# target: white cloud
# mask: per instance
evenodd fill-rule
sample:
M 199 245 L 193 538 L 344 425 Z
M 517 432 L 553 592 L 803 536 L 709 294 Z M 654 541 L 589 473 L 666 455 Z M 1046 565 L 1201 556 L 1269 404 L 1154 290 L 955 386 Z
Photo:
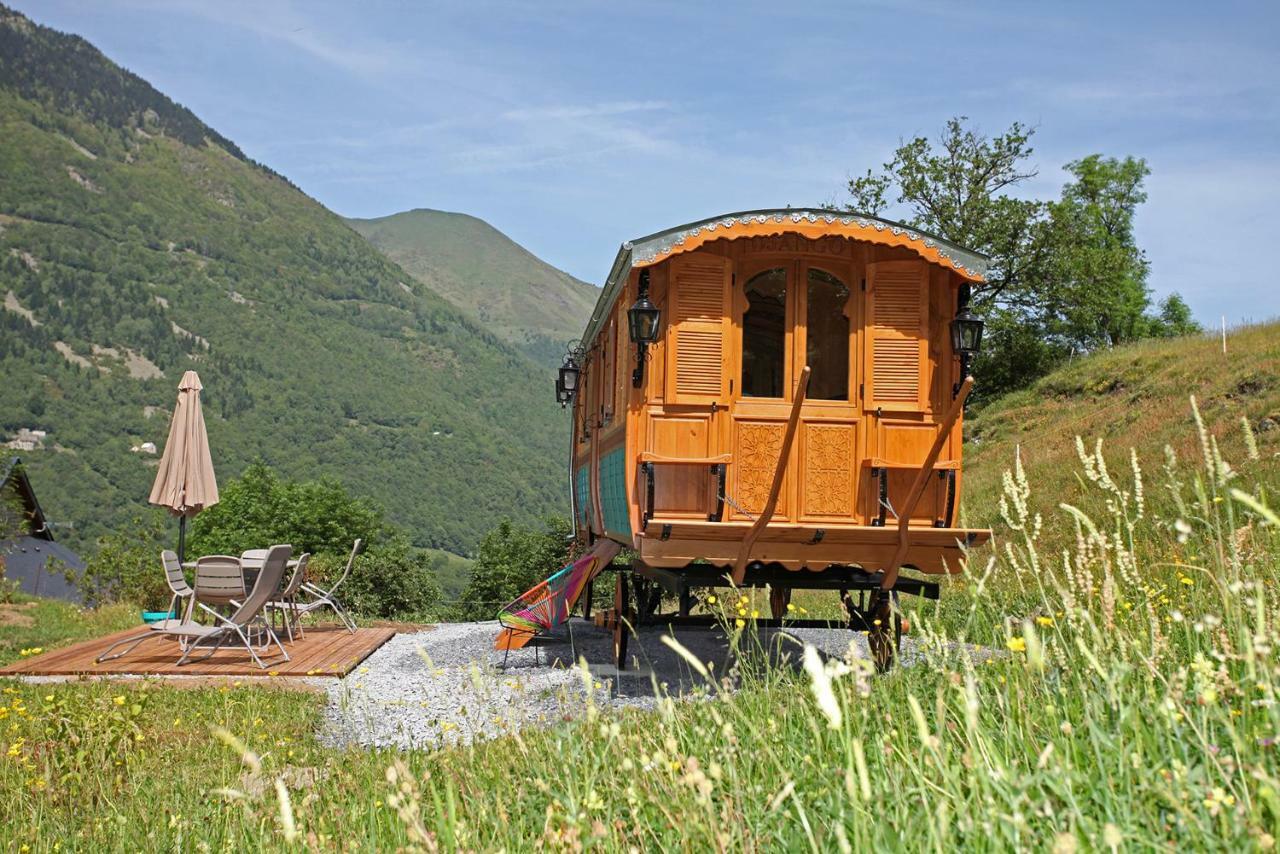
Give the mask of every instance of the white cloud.
M 533 122 L 597 118 L 663 110 L 669 110 L 672 106 L 666 101 L 617 101 L 590 105 L 533 107 L 510 110 L 503 113 L 501 118 L 511 121 L 522 122 Z

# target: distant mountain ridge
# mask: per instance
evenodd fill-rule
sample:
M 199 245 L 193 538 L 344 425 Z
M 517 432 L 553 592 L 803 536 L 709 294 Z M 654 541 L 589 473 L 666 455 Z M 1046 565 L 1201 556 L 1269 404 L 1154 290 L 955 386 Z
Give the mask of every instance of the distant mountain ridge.
M 0 5 L 0 444 L 24 427 L 48 430 L 43 446 L 23 455 L 61 540 L 81 549 L 143 508 L 156 459 L 139 449 L 146 440 L 162 446 L 178 379 L 188 367 L 199 371 L 216 470 L 223 480 L 260 458 L 292 477 L 336 476 L 356 492 L 376 498 L 419 544 L 465 553 L 499 516 L 530 522 L 563 508 L 563 414 L 551 398 L 549 369 L 530 361 L 491 329 L 411 277 L 330 212 L 273 172 L 248 160 L 236 145 L 78 37 L 58 33 Z
M 347 223 L 417 280 L 475 317 L 482 325 L 544 365 L 557 363 L 567 342 L 579 338 L 600 291 L 541 260 L 488 223 L 470 215 L 427 209 L 417 209 L 374 219 L 346 219 Z

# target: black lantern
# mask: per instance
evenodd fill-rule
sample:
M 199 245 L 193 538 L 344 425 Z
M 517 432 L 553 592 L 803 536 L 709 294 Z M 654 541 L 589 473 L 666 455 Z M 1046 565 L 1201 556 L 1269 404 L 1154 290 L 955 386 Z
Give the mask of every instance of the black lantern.
M 628 310 L 628 320 L 630 339 L 637 348 L 637 366 L 633 373 L 633 387 L 640 387 L 643 381 L 645 359 L 648 346 L 657 342 L 660 332 L 661 312 L 649 299 L 648 294 L 650 279 L 650 270 L 640 271 L 638 284 L 639 288 L 638 299 Z
M 577 350 L 570 350 L 565 356 L 563 364 L 559 369 L 556 385 L 556 399 L 564 408 L 573 398 L 577 389 L 580 372 L 580 368 L 577 361 Z
M 968 305 L 970 295 L 969 288 L 966 283 L 959 292 L 958 311 L 950 326 L 953 352 L 960 360 L 960 379 L 953 387 L 953 398 L 958 394 L 962 383 L 969 376 L 971 360 L 980 350 L 984 321 L 971 312 Z
M 984 324 L 982 319 L 974 315 L 967 306 L 960 310 L 951 325 L 951 331 L 953 351 L 961 357 L 971 357 L 977 354 L 980 348 Z

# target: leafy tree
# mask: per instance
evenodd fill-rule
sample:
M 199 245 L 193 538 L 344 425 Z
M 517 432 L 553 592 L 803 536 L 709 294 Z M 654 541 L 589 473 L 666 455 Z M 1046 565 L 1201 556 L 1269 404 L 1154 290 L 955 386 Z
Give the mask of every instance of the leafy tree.
M 1057 201 L 1044 201 L 1014 196 L 1014 190 L 1038 173 L 1028 165 L 1034 129 L 1015 121 L 1005 132 L 991 138 L 966 125 L 967 117 L 951 118 L 936 144 L 923 136 L 902 143 L 879 172 L 870 171 L 848 183 L 849 209 L 880 215 L 891 204 L 902 209 L 904 222 L 991 257 L 986 282 L 973 287 L 973 307 L 988 318 L 988 333 L 974 371 L 981 377 L 980 394 L 986 399 L 1029 384 L 1072 354 L 1152 335 L 1185 334 L 1199 330 L 1181 298 L 1174 294 L 1153 316 L 1146 282 L 1148 264 L 1133 235 L 1136 208 L 1147 198 L 1142 183 L 1150 172 L 1144 160 L 1091 155 L 1066 165 L 1072 177 Z
M 1178 293 L 1173 293 L 1161 301 L 1158 316 L 1151 320 L 1150 334 L 1154 337 L 1174 337 L 1203 333 L 1203 327 L 1193 319 L 1190 308 Z
M 444 562 L 444 557 L 432 557 L 427 552 L 410 547 L 403 538 L 396 538 L 361 556 L 357 561 L 342 597 L 344 601 L 358 613 L 377 618 L 407 620 L 427 620 L 439 617 L 442 595 L 438 578 Z M 320 562 L 332 566 L 326 576 L 332 578 L 335 571 L 340 571 L 336 564 L 345 563 L 346 556 L 339 557 L 336 561 L 326 555 Z
M 1029 141 L 1035 131 L 1015 121 L 1004 134 L 989 139 L 965 125 L 967 117 L 950 118 L 937 147 L 923 136 L 901 144 L 879 174 L 870 172 L 849 182 L 849 209 L 879 216 L 888 207 L 890 194 L 896 192 L 895 205 L 904 206 L 906 223 L 992 257 L 986 283 L 973 287 L 974 309 L 995 303 L 1011 306 L 1031 306 L 1037 289 L 1036 273 L 1047 251 L 1044 223 L 1045 203 L 1017 198 L 1005 193 L 1038 174 L 1024 163 L 1034 153 Z
M 164 608 L 171 596 L 160 559 L 161 550 L 173 547 L 173 528 L 166 514 L 158 509 L 135 517 L 116 531 L 99 539 L 97 551 L 87 560 L 85 569 L 77 583 L 88 604 L 95 605 L 116 602 L 130 602 L 150 610 Z
M 311 552 L 310 576 L 322 583 L 334 581 L 345 566 L 354 540 L 361 539 L 368 545 L 364 554 L 357 560 L 342 598 L 361 615 L 392 619 L 423 619 L 436 613 L 442 596 L 436 576 L 444 560 L 412 547 L 403 533 L 384 523 L 381 509 L 366 499 L 353 496 L 333 478 L 299 482 L 283 480 L 268 466 L 258 461 L 222 489 L 220 502 L 194 518 L 190 552 L 194 554 L 238 554 L 248 548 L 259 548 L 276 543 L 291 543 L 295 554 Z
M 274 543 L 290 543 L 297 553 L 306 552 L 346 555 L 355 539 L 363 539 L 372 547 L 392 535 L 383 520 L 381 510 L 365 499 L 354 497 L 335 479 L 300 482 L 283 481 L 264 463 L 258 462 L 249 466 L 241 477 L 228 482 L 220 491 L 220 502 L 194 518 L 189 551 L 198 554 L 239 554 L 248 548 L 261 548 Z
M 1151 326 L 1146 313 L 1151 301 L 1146 283 L 1148 264 L 1134 237 L 1133 220 L 1137 206 L 1147 199 L 1142 183 L 1150 171 L 1144 160 L 1129 157 L 1119 160 L 1094 154 L 1065 166 L 1076 179 L 1065 186 L 1060 200 L 1048 205 L 1048 231 L 1053 250 L 1045 261 L 1049 276 L 1045 295 L 1052 301 L 1064 335 L 1076 349 L 1089 350 L 1143 337 Z
M 462 596 L 459 617 L 471 619 L 490 618 L 499 608 L 565 565 L 569 558 L 571 527 L 569 520 L 561 517 L 548 517 L 544 529 L 521 526 L 504 519 L 481 540 L 470 581 Z

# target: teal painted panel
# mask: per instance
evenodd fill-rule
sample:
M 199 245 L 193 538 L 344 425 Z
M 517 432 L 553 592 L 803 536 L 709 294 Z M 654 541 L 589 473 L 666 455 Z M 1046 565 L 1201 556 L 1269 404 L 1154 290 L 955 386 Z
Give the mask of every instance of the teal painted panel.
M 585 528 L 589 527 L 591 501 L 589 487 L 589 467 L 585 465 L 576 469 L 575 474 L 574 499 L 575 503 L 575 514 L 580 527 Z
M 629 537 L 631 536 L 630 520 L 626 494 L 625 449 L 621 447 L 601 457 L 599 474 L 601 504 L 606 529 L 615 533 L 622 533 Z

